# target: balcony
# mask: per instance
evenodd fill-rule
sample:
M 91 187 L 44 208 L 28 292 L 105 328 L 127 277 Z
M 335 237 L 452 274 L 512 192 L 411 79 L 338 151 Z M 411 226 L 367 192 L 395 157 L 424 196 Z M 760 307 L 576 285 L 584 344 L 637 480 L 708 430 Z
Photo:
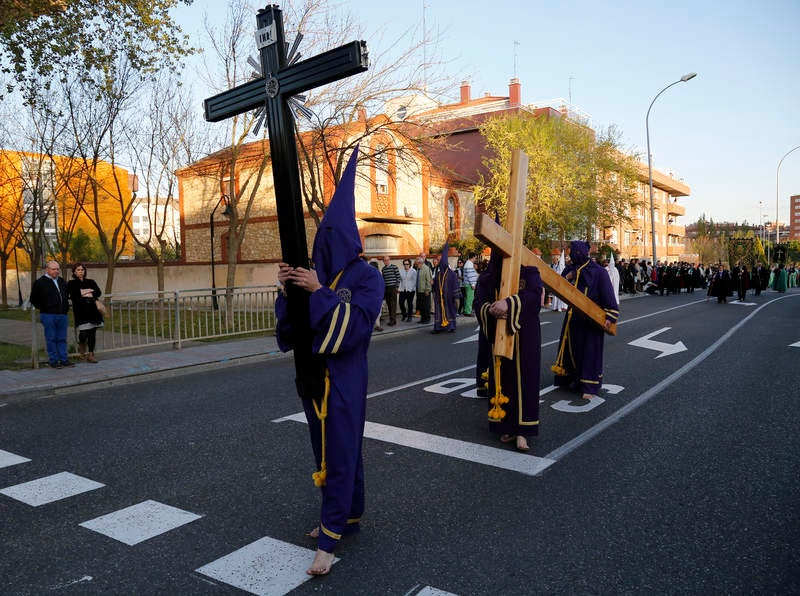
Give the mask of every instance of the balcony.
M 671 216 L 684 216 L 686 211 L 685 206 L 679 204 L 674 202 L 669 202 L 667 208 L 667 213 Z
M 685 230 L 685 226 L 681 225 L 671 224 L 667 226 L 667 234 L 671 236 L 676 236 L 681 238 L 685 237 L 686 232 Z

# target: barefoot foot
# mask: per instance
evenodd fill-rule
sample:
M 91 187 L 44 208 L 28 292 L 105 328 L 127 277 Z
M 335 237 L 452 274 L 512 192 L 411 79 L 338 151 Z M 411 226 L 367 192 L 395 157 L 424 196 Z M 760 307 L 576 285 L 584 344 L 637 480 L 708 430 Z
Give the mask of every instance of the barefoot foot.
M 316 526 L 305 534 L 309 537 L 311 538 L 316 539 L 319 537 L 319 526 Z
M 594 396 L 590 394 L 586 393 L 585 392 L 582 396 L 583 399 L 587 400 L 591 400 Z
M 526 438 L 522 436 L 517 436 L 516 441 L 516 449 L 519 451 L 529 451 L 530 447 L 529 446 Z
M 500 436 L 500 441 L 503 443 L 510 443 L 514 441 L 516 437 L 513 435 L 508 434 L 504 434 Z
M 324 575 L 328 574 L 334 561 L 334 554 L 318 549 L 317 550 L 313 561 L 306 573 L 313 576 Z

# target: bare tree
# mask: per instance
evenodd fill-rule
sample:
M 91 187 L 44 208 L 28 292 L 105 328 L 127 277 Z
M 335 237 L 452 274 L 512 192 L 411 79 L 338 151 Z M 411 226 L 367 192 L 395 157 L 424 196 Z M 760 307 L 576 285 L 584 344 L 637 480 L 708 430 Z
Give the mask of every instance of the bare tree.
M 80 168 L 72 177 L 75 202 L 96 231 L 108 267 L 105 292 L 110 293 L 113 287 L 115 264 L 128 243 L 129 220 L 134 199 L 128 174 L 120 165 L 120 160 L 125 158 L 125 140 L 127 127 L 131 125 L 133 100 L 141 79 L 125 60 L 121 60 L 114 72 L 108 74 L 108 84 L 99 91 L 87 85 L 81 80 L 69 80 L 60 87 L 65 101 L 65 113 L 70 133 L 64 136 L 60 151 L 73 156 Z
M 416 112 L 436 107 L 434 86 L 453 87 L 437 70 L 441 65 L 421 56 L 434 41 L 424 35 L 418 40 L 413 32 L 404 32 L 382 55 L 371 55 L 369 72 L 310 91 L 305 99 L 305 120 L 297 121 L 298 148 L 303 196 L 307 212 L 318 225 L 325 208 L 325 183 L 338 183 L 345 161 L 355 145 L 360 144 L 360 161 L 377 165 L 389 179 L 404 169 L 417 173 L 420 166 L 419 144 L 445 144 L 446 137 L 436 136 L 434 127 L 406 120 Z M 218 176 L 224 184 L 229 216 L 227 239 L 227 286 L 234 286 L 238 251 L 244 241 L 250 216 L 270 160 L 266 138 L 250 142 L 259 124 L 251 112 L 228 119 L 228 139 L 225 149 L 218 154 L 220 168 L 204 175 Z M 350 15 L 325 0 L 303 0 L 282 5 L 287 40 L 292 40 L 299 32 L 303 34 L 300 52 L 308 57 L 363 36 Z M 231 88 L 250 79 L 254 74 L 246 59 L 256 51 L 252 39 L 255 17 L 243 2 L 230 3 L 226 22 L 219 28 L 207 23 L 206 27 L 218 70 L 211 78 L 224 83 L 216 86 L 220 91 Z M 388 116 L 384 114 L 387 103 L 393 106 Z M 366 118 L 370 111 L 380 116 Z
M 203 138 L 193 115 L 188 93 L 172 75 L 165 75 L 156 79 L 143 89 L 147 102 L 142 108 L 137 126 L 126 130 L 126 138 L 139 180 L 137 201 L 147 213 L 148 225 L 141 236 L 136 237 L 128 219 L 128 231 L 138 246 L 143 248 L 152 262 L 156 265 L 158 291 L 163 292 L 165 285 L 164 266 L 167 261 L 178 257 L 179 240 L 176 234 L 177 228 L 171 216 L 177 203 L 177 184 L 175 172 L 190 163 L 201 149 Z

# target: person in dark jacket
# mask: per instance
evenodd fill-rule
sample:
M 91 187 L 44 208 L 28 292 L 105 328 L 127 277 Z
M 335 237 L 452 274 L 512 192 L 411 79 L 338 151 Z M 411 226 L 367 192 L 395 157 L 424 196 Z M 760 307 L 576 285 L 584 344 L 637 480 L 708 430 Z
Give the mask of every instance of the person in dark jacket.
M 75 365 L 67 357 L 67 336 L 69 301 L 66 282 L 60 276 L 60 264 L 55 261 L 49 261 L 46 266 L 45 273 L 35 281 L 32 287 L 29 302 L 39 310 L 39 318 L 44 330 L 46 349 L 51 367 L 56 368 Z
M 78 335 L 78 352 L 86 357 L 86 361 L 92 363 L 98 363 L 94 355 L 96 342 L 96 328 L 103 326 L 103 316 L 98 310 L 96 301 L 102 293 L 95 281 L 86 277 L 87 269 L 83 263 L 75 263 L 72 267 L 73 278 L 67 284 L 68 291 L 73 308 L 74 322 Z
M 708 296 L 716 297 L 718 303 L 727 303 L 727 298 L 731 293 L 732 286 L 730 273 L 725 269 L 724 265 L 720 263 L 717 272 L 712 276 L 710 286 L 709 284 Z

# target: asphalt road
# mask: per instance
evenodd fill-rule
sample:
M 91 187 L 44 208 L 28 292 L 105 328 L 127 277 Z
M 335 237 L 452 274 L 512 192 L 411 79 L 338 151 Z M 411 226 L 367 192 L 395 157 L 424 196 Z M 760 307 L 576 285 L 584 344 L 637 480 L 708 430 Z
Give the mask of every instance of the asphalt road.
M 422 329 L 376 338 L 370 352 L 370 399 L 364 453 L 367 474 L 367 508 L 360 535 L 343 541 L 338 561 L 327 578 L 281 585 L 274 576 L 269 582 L 241 572 L 280 574 L 293 561 L 305 569 L 315 544 L 302 533 L 315 524 L 319 500 L 311 480 L 312 459 L 295 392 L 290 358 L 0 408 L 0 594 L 227 594 L 244 593 L 219 577 L 220 560 L 248 545 L 302 547 L 298 553 L 258 555 L 239 569 L 250 591 L 281 594 L 754 594 L 800 593 L 800 451 L 796 406 L 800 363 L 800 292 L 752 297 L 749 304 L 706 302 L 704 294 L 646 297 L 624 302 L 617 336 L 606 338 L 604 392 L 589 403 L 549 386 L 562 314 L 543 314 L 541 434 L 528 455 L 501 446 L 487 430 L 485 400 L 473 398 L 475 319 L 459 319 L 456 334 L 431 335 Z M 139 542 L 129 536 L 157 514 L 105 526 L 96 519 L 135 505 L 169 507 L 176 526 Z M 37 506 L 16 499 L 45 499 L 42 488 L 26 492 L 19 485 L 66 472 L 102 485 Z

